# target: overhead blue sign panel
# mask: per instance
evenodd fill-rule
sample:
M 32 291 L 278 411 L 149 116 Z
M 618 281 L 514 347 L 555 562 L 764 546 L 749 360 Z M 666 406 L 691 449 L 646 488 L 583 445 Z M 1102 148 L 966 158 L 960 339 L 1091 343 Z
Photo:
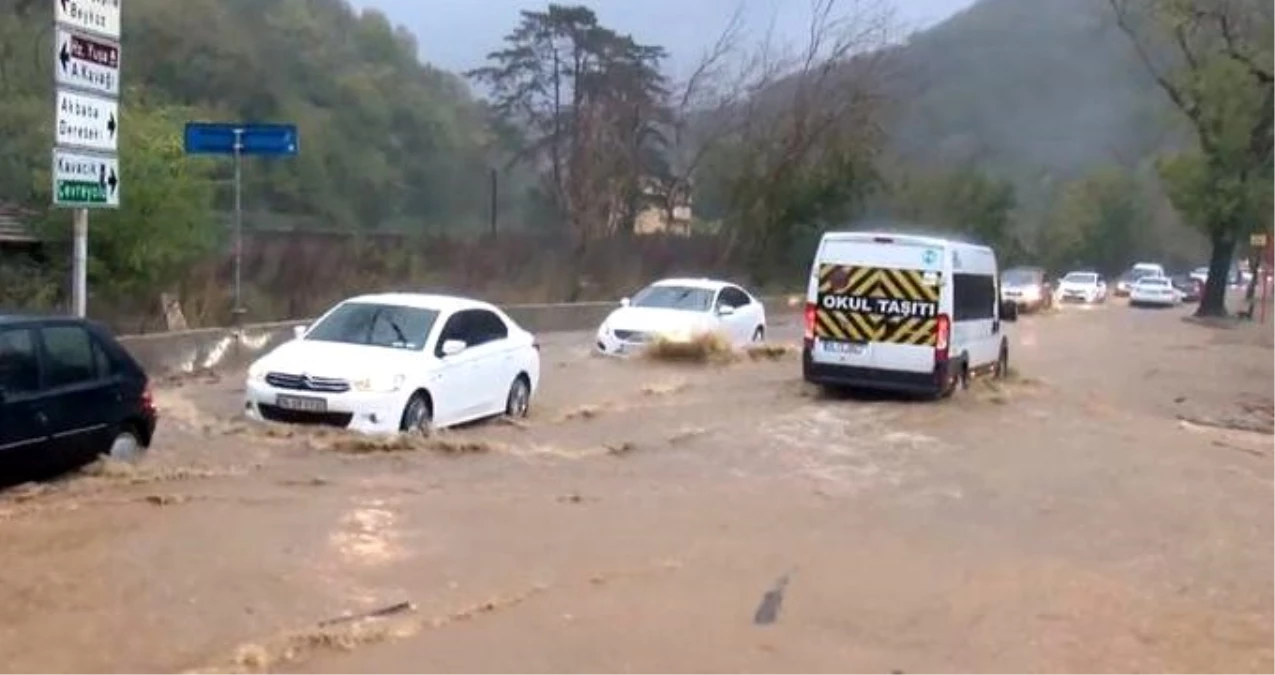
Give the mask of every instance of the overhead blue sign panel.
M 296 125 L 289 124 L 227 123 L 187 122 L 184 132 L 184 149 L 187 154 L 202 155 L 232 155 L 237 152 L 242 155 L 273 156 L 295 156 L 299 150 L 299 137 Z

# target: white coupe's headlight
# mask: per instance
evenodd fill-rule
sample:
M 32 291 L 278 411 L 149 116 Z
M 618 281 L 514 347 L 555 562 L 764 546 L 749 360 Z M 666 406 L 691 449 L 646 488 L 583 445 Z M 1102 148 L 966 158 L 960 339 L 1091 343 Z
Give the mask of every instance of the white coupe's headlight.
M 398 391 L 403 385 L 405 381 L 405 375 L 401 374 L 397 374 L 390 376 L 381 375 L 358 379 L 353 381 L 352 385 L 355 390 L 361 392 L 387 393 Z

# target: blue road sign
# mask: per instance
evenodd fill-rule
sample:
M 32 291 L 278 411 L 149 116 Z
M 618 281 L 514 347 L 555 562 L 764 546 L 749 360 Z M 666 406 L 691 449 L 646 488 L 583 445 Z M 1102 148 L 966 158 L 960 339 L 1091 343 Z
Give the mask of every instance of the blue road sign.
M 224 123 L 187 122 L 184 132 L 184 149 L 187 154 L 235 155 L 238 140 L 240 155 L 290 156 L 297 154 L 299 149 L 299 136 L 296 126 L 291 124 Z

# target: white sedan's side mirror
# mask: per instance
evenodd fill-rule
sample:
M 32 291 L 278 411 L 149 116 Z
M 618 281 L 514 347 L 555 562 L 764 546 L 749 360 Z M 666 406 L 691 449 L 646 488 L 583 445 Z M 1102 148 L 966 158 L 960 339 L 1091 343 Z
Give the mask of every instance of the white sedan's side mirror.
M 460 353 L 468 347 L 466 341 L 451 339 L 445 341 L 442 345 L 442 354 L 445 356 L 452 356 Z
M 294 339 L 301 339 L 304 335 L 308 327 L 309 326 L 303 325 L 297 325 L 293 327 Z
M 717 310 L 717 314 L 720 316 L 728 316 L 732 315 L 736 312 L 736 308 L 734 306 L 726 305 L 721 305 Z
M 628 307 L 630 304 L 630 298 L 626 297 L 625 297 L 621 299 L 619 304 L 623 307 Z

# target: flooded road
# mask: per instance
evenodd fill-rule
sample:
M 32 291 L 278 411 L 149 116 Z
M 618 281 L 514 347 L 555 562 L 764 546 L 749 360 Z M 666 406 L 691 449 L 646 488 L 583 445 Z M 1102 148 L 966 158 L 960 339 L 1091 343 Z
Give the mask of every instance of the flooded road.
M 978 383 L 944 404 L 827 396 L 803 384 L 795 353 L 708 367 L 591 358 L 588 335 L 558 334 L 545 339 L 543 387 L 526 424 L 483 423 L 416 444 L 370 444 L 332 433 L 248 425 L 238 419 L 241 376 L 231 373 L 168 383 L 156 393 L 164 416 L 155 449 L 140 466 L 100 466 L 67 481 L 0 494 L 1 660 L 12 671 L 544 672 L 655 671 L 1271 671 L 1272 667 L 1272 353 L 1269 327 L 1209 328 L 1181 321 L 1187 310 L 1139 311 L 1116 305 L 1026 318 L 1011 328 L 1014 375 L 1007 384 Z M 800 337 L 792 324 L 772 329 L 780 342 Z M 359 620 L 357 614 L 396 607 L 389 615 Z

